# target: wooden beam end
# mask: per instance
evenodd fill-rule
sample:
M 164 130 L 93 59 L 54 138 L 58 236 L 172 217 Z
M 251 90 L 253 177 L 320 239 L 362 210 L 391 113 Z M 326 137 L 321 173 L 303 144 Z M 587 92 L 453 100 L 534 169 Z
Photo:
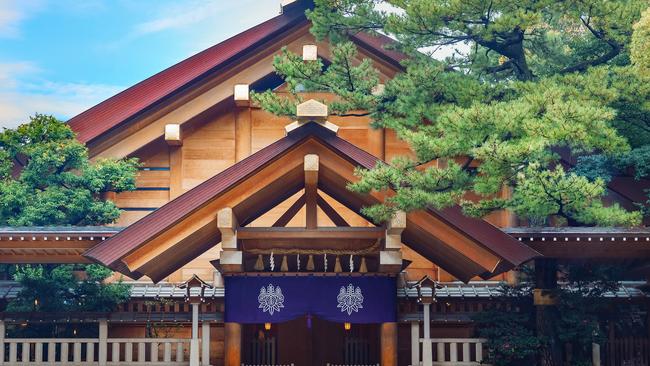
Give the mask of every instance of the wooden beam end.
M 229 250 L 231 251 L 225 251 L 221 252 L 220 261 L 221 268 L 225 272 L 239 272 L 243 271 L 243 251 Z
M 308 45 L 303 45 L 303 51 L 302 55 L 303 61 L 316 61 L 318 57 L 318 50 L 317 45 L 311 44 L 306 44 Z
M 182 145 L 181 132 L 180 128 L 180 124 L 166 124 L 164 134 L 166 143 L 171 146 L 178 146 Z
M 237 220 L 231 207 L 226 207 L 218 211 L 217 218 L 217 227 L 220 229 L 228 229 L 232 230 L 236 229 L 237 225 Z
M 379 268 L 380 272 L 391 273 L 400 273 L 402 266 L 402 255 L 401 251 L 396 251 L 392 250 L 390 251 L 380 251 L 380 263 Z
M 401 235 L 402 231 L 406 228 L 406 213 L 403 211 L 397 211 L 388 223 L 387 226 L 387 234 L 392 235 Z
M 250 100 L 249 85 L 247 84 L 236 84 L 234 87 L 234 92 L 233 90 L 235 104 L 238 106 L 249 106 L 250 104 Z
M 307 171 L 318 171 L 319 169 L 319 156 L 315 154 L 308 154 L 304 156 L 304 170 Z

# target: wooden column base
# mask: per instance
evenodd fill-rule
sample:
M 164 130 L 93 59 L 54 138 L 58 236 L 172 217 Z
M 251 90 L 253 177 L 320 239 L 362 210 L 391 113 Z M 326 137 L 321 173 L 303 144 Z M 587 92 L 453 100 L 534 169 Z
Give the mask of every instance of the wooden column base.
M 381 366 L 397 366 L 397 346 L 398 341 L 397 336 L 397 322 L 390 322 L 388 323 L 382 323 L 380 331 L 381 347 Z
M 224 365 L 227 366 L 241 366 L 241 347 L 242 325 L 238 323 L 228 322 L 224 324 L 225 340 Z

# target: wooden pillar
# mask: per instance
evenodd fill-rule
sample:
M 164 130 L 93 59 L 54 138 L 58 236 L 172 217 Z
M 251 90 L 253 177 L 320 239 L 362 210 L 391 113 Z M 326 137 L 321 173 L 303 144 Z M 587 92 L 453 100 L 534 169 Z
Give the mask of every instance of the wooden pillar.
M 199 303 L 191 303 L 192 311 L 192 330 L 190 344 L 190 366 L 199 366 L 200 361 L 199 358 L 199 349 L 200 345 L 198 335 L 198 325 Z
M 419 321 L 412 321 L 411 324 L 411 366 L 420 366 L 420 361 L 419 357 L 420 355 L 420 350 Z
M 225 341 L 225 345 L 224 366 L 241 366 L 241 341 L 242 325 L 238 323 L 227 322 L 224 325 Z
M 249 86 L 246 84 L 239 84 L 234 86 L 234 99 L 237 107 L 235 110 L 235 161 L 238 162 L 251 155 L 252 151 L 252 111 L 249 98 Z
M 423 305 L 423 326 L 424 330 L 422 350 L 422 366 L 432 366 L 433 362 L 433 358 L 432 345 L 430 335 L 430 303 L 426 302 Z
M 165 127 L 165 140 L 169 148 L 169 162 L 170 170 L 169 193 L 169 199 L 172 200 L 182 194 L 182 167 L 183 163 L 182 152 L 182 141 L 180 128 L 180 124 L 167 124 Z
M 107 319 L 99 319 L 99 333 L 98 356 L 98 362 L 99 366 L 105 366 L 107 363 L 107 353 L 108 341 L 107 343 L 108 330 Z
M 183 193 L 182 184 L 183 155 L 182 146 L 169 146 L 169 161 L 170 167 L 169 196 L 169 200 L 172 200 L 179 196 Z
M 210 366 L 210 323 L 204 320 L 202 323 L 201 338 L 201 366 Z
M 306 221 L 306 228 L 311 229 L 317 229 L 317 202 L 318 196 L 317 191 L 318 181 L 319 159 L 318 155 L 312 154 L 304 155 L 305 193 Z
M 398 323 L 394 322 L 381 323 L 381 366 L 397 366 L 397 324 Z

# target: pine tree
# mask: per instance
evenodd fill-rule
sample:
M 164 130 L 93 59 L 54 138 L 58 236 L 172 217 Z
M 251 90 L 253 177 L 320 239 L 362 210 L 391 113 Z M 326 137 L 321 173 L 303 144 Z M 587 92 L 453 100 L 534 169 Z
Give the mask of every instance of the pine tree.
M 647 177 L 650 158 L 650 88 L 645 80 L 647 69 L 647 14 L 641 21 L 641 14 L 648 6 L 647 1 L 557 1 L 409 0 L 315 0 L 315 8 L 307 13 L 313 24 L 311 31 L 318 39 L 328 38 L 334 45 L 327 67 L 323 61 L 306 61 L 285 49 L 273 64 L 294 95 L 287 99 L 269 91 L 253 95 L 253 100 L 272 113 L 291 116 L 302 99 L 300 91 L 327 91 L 338 97 L 328 103 L 332 114 L 343 116 L 371 116 L 373 127 L 391 128 L 412 147 L 415 158 L 402 157 L 373 169 L 356 171 L 361 180 L 349 186 L 357 192 L 392 189 L 397 193 L 379 205 L 364 208 L 365 213 L 378 222 L 391 217 L 395 211 L 461 205 L 468 215 L 482 216 L 494 210 L 509 209 L 532 223 L 546 224 L 549 217 L 575 225 L 631 226 L 640 224 L 642 211 L 627 211 L 615 204 L 607 206 L 601 202 L 610 178 L 633 169 L 637 178 Z M 356 48 L 346 37 L 357 32 L 381 32 L 399 41 L 391 46 L 408 55 L 403 71 L 387 82 L 383 93 L 379 94 L 376 87 L 381 78 L 368 59 L 358 63 Z M 564 150 L 582 158 L 577 168 L 562 166 L 560 155 Z M 458 49 L 445 59 L 436 58 L 438 49 Z

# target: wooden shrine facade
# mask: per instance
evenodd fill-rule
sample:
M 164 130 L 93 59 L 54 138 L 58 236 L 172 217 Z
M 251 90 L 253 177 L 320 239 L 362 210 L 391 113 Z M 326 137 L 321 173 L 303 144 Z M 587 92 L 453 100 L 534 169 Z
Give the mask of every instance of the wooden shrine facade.
M 335 364 L 427 365 L 479 365 L 484 341 L 473 334 L 471 315 L 491 306 L 510 307 L 496 292 L 499 281 L 516 281 L 510 270 L 525 263 L 569 263 L 593 261 L 635 265 L 635 280 L 650 272 L 645 264 L 650 256 L 650 232 L 646 227 L 626 230 L 594 228 L 519 228 L 514 214 L 500 211 L 481 220 L 464 216 L 458 207 L 399 213 L 389 222 L 376 224 L 363 214 L 362 208 L 382 201 L 391 192 L 360 194 L 347 189 L 348 184 L 356 181 L 355 168 L 371 168 L 380 162 L 413 153 L 390 129 L 371 129 L 368 117 L 331 117 L 318 101 L 333 96 L 317 92 L 306 93 L 296 121 L 268 114 L 250 101 L 249 92 L 271 89 L 285 95 L 283 81 L 273 72 L 272 59 L 284 46 L 306 59 L 331 57 L 330 45 L 309 35 L 309 22 L 304 13 L 312 2 L 300 0 L 282 6 L 282 14 L 182 61 L 71 119 L 68 123 L 88 149 L 91 159 L 135 157 L 141 161 L 135 191 L 107 195 L 123 212 L 115 226 L 98 227 L 0 228 L 0 263 L 100 263 L 116 271 L 115 279 L 125 278 L 132 289 L 131 300 L 112 313 L 87 315 L 0 313 L 0 330 L 41 322 L 93 325 L 99 331 L 84 343 L 71 338 L 55 344 L 55 357 L 68 356 L 70 363 L 94 365 L 139 363 L 207 365 L 276 364 L 315 365 Z M 371 59 L 383 83 L 402 70 L 403 54 L 384 48 L 392 39 L 360 33 L 351 36 L 361 58 Z M 38 364 L 47 358 L 49 340 L 5 340 L 1 330 L 0 364 Z M 616 301 L 628 301 L 648 308 L 639 282 L 628 282 L 610 297 Z M 611 199 L 631 207 L 640 199 L 620 184 L 610 187 Z M 18 294 L 15 282 L 0 282 L 0 305 Z M 437 303 L 421 306 L 437 285 Z M 243 314 L 235 309 L 253 306 Z

